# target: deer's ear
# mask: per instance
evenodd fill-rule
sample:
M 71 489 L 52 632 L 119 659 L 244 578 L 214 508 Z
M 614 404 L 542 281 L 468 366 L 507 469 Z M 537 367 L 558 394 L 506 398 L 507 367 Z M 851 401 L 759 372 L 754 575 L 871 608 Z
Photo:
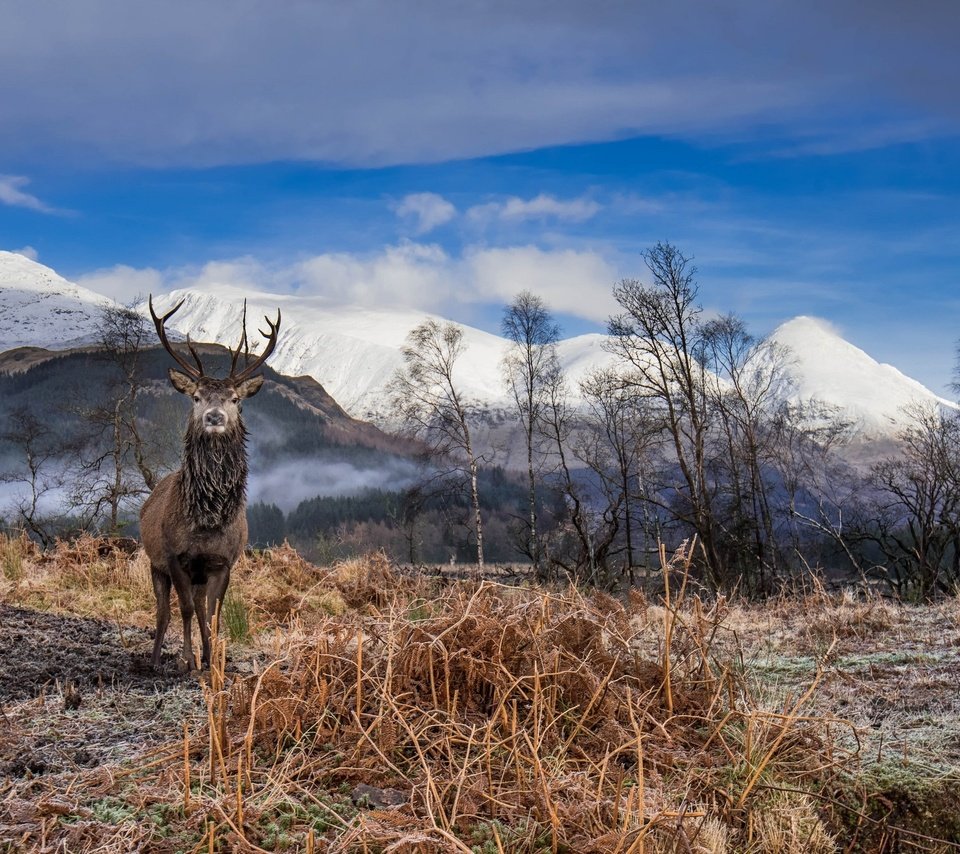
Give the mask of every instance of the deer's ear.
M 242 382 L 236 386 L 237 395 L 242 399 L 254 396 L 259 391 L 263 384 L 264 380 L 263 375 L 257 375 Z
M 192 396 L 197 389 L 197 384 L 187 375 L 171 368 L 168 372 L 169 377 L 172 384 L 176 390 L 185 395 Z

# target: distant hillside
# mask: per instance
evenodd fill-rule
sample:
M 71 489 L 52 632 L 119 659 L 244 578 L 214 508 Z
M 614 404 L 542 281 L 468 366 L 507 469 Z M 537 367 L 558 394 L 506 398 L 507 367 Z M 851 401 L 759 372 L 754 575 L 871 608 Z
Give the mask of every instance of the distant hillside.
M 250 436 L 251 466 L 250 501 L 265 500 L 291 510 L 302 499 L 322 495 L 350 494 L 371 486 L 390 489 L 404 487 L 415 477 L 414 446 L 348 415 L 312 377 L 284 377 L 267 367 L 265 388 L 244 406 L 244 416 Z M 64 441 L 81 426 L 75 412 L 104 397 L 111 380 L 111 368 L 99 352 L 89 347 L 58 352 L 30 347 L 0 353 L 0 418 L 24 407 L 63 433 Z M 140 406 L 145 427 L 162 436 L 165 469 L 178 465 L 180 441 L 189 403 L 171 388 L 166 371 L 171 365 L 170 357 L 159 347 L 144 351 L 142 369 L 148 389 Z M 210 373 L 225 375 L 229 369 L 229 353 L 217 345 L 197 346 Z M 10 442 L 0 442 L 0 460 L 17 454 Z
M 250 469 L 248 512 L 251 542 L 264 545 L 290 539 L 311 556 L 331 560 L 381 548 L 411 560 L 447 561 L 452 555 L 469 561 L 472 548 L 467 527 L 463 523 L 470 510 L 457 490 L 436 493 L 437 483 L 417 496 L 413 516 L 403 494 L 422 478 L 421 447 L 348 415 L 312 377 L 285 377 L 267 367 L 262 391 L 244 404 L 243 416 L 249 433 Z M 68 472 L 77 452 L 65 449 L 90 426 L 80 411 L 109 402 L 112 367 L 101 352 L 89 346 L 61 352 L 26 346 L 0 354 L 0 485 L 0 518 L 12 519 L 11 506 L 23 483 L 3 484 L 3 473 L 23 470 L 25 453 L 18 436 L 5 437 L 11 414 L 25 408 L 53 434 L 56 453 L 45 471 Z M 142 372 L 146 385 L 138 406 L 138 428 L 157 444 L 149 453 L 162 473 L 177 467 L 190 402 L 171 388 L 167 375 L 172 359 L 159 346 L 143 352 Z M 512 560 L 517 556 L 509 529 L 526 500 L 526 487 L 492 466 L 481 473 L 490 560 Z M 77 511 L 68 488 L 53 491 L 47 514 L 65 520 L 57 530 L 69 530 Z M 223 347 L 197 344 L 205 369 L 215 375 L 227 375 L 231 357 Z M 124 518 L 133 521 L 144 496 L 126 503 Z

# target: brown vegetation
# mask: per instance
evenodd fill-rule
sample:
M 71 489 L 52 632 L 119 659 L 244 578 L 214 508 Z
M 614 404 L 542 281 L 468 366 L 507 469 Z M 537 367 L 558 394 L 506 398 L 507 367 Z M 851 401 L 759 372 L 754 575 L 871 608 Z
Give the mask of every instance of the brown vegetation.
M 655 604 L 634 593 L 625 601 L 573 589 L 514 588 L 486 581 L 443 582 L 402 576 L 381 554 L 319 570 L 284 548 L 240 560 L 234 586 L 249 629 L 242 644 L 216 642 L 210 674 L 200 684 L 179 681 L 165 712 L 88 688 L 73 709 L 66 692 L 50 685 L 45 699 L 19 701 L 6 706 L 5 749 L 40 743 L 44 723 L 63 740 L 85 727 L 92 731 L 114 701 L 128 717 L 150 716 L 167 741 L 149 746 L 131 741 L 91 767 L 25 768 L 0 786 L 0 845 L 11 851 L 144 851 L 599 852 L 710 852 L 948 851 L 956 849 L 956 780 L 943 771 L 922 777 L 912 743 L 877 749 L 852 707 L 841 709 L 842 692 L 854 680 L 866 689 L 870 644 L 902 650 L 918 610 L 849 598 L 749 608 L 702 600 L 679 588 Z M 150 624 L 151 601 L 143 556 L 101 555 L 102 543 L 85 539 L 44 556 L 23 540 L 2 541 L 2 599 L 113 617 L 129 604 L 140 625 Z M 945 640 L 958 637 L 956 615 L 941 608 L 935 616 Z M 146 655 L 150 635 L 127 629 L 130 656 Z M 132 597 L 119 612 L 109 597 L 121 587 Z M 955 652 L 943 675 L 960 672 Z M 891 657 L 887 669 L 905 675 Z

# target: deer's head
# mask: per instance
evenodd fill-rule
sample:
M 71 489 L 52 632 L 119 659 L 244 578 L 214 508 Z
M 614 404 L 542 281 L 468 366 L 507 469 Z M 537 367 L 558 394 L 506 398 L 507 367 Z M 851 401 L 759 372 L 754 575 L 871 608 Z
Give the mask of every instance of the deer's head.
M 259 331 L 267 341 L 265 349 L 254 361 L 238 371 L 238 361 L 246 339 L 245 330 L 232 356 L 230 375 L 223 379 L 206 376 L 199 355 L 188 337 L 186 343 L 196 365 L 192 365 L 173 348 L 166 335 L 165 323 L 183 305 L 183 299 L 163 316 L 158 316 L 153 309 L 151 296 L 149 306 L 161 343 L 183 370 L 169 369 L 169 377 L 176 390 L 192 399 L 191 425 L 193 430 L 208 436 L 221 435 L 236 430 L 239 424 L 243 400 L 256 394 L 263 384 L 263 376 L 254 374 L 275 349 L 281 317 L 279 309 L 276 323 L 265 317 L 270 332 Z

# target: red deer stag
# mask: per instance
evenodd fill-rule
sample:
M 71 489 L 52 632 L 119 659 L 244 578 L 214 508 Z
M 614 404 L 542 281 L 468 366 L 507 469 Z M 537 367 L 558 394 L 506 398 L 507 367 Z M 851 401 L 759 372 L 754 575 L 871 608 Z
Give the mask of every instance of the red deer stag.
M 153 668 L 159 668 L 164 636 L 169 622 L 171 585 L 176 588 L 183 622 L 183 664 L 188 671 L 194 664 L 191 631 L 193 614 L 197 614 L 202 644 L 201 666 L 210 666 L 210 622 L 222 605 L 231 569 L 247 543 L 246 498 L 247 466 L 246 432 L 241 415 L 241 401 L 256 394 L 263 384 L 263 375 L 252 376 L 275 349 L 280 322 L 280 311 L 275 324 L 266 318 L 270 333 L 259 331 L 268 340 L 264 351 L 251 363 L 238 372 L 237 363 L 246 334 L 233 352 L 230 375 L 223 380 L 205 375 L 198 353 L 188 338 L 186 343 L 197 367 L 193 366 L 170 345 L 164 325 L 182 305 L 182 301 L 160 318 L 155 312 L 150 297 L 150 312 L 162 345 L 184 371 L 169 369 L 169 379 L 176 390 L 192 398 L 193 404 L 185 434 L 181 468 L 159 482 L 140 512 L 142 540 L 151 565 L 152 580 L 157 602 L 156 634 L 152 658 Z

